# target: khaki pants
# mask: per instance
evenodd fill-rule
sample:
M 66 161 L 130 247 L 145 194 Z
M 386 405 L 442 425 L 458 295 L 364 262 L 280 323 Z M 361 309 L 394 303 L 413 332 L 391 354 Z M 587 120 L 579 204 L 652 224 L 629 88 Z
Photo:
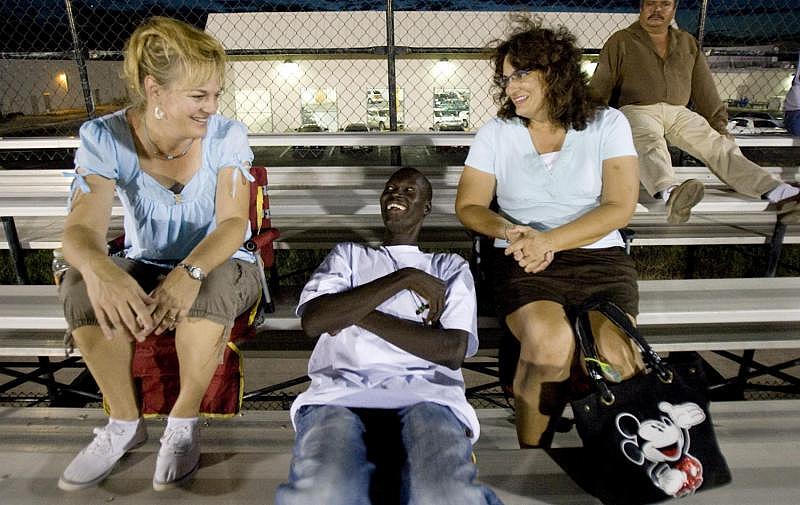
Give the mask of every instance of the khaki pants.
M 634 143 L 639 156 L 641 182 L 651 196 L 680 182 L 676 179 L 667 146 L 667 142 L 701 160 L 717 177 L 736 191 L 744 195 L 758 198 L 779 185 L 778 180 L 743 155 L 734 140 L 715 131 L 703 117 L 682 106 L 660 103 L 646 106 L 628 105 L 620 108 L 631 125 Z

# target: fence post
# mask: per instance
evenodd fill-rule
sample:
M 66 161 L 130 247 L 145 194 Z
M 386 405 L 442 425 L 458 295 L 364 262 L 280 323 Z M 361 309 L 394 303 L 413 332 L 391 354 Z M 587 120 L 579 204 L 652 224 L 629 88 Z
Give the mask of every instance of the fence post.
M 396 51 L 394 34 L 393 0 L 387 0 L 386 5 L 387 54 L 388 91 L 389 95 L 389 119 L 391 131 L 397 131 L 397 94 L 396 71 Z M 399 146 L 391 146 L 391 164 L 397 166 L 401 165 L 401 154 Z
M 706 19 L 707 19 L 708 0 L 702 0 L 698 17 L 698 27 L 697 38 L 701 50 L 704 44 L 705 28 Z
M 78 35 L 72 8 L 71 0 L 64 0 L 72 39 L 74 56 L 78 69 L 86 107 L 89 119 L 94 119 L 96 115 L 95 105 L 89 80 L 87 68 L 83 53 L 83 48 Z

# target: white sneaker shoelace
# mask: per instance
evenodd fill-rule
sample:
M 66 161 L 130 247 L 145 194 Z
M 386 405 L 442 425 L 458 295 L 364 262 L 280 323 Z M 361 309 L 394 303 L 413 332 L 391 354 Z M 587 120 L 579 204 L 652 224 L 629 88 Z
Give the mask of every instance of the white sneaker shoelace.
M 173 428 L 168 428 L 164 433 L 160 440 L 162 450 L 171 451 L 175 454 L 181 454 L 190 450 L 194 442 L 192 434 L 192 427 L 188 425 L 184 425 Z
M 115 437 L 118 441 L 123 434 L 121 431 L 113 432 L 111 426 L 107 426 L 103 427 L 97 427 L 92 430 L 95 437 L 89 445 L 85 449 L 86 454 L 94 454 L 100 456 L 108 456 L 122 449 L 114 447 L 113 440 Z

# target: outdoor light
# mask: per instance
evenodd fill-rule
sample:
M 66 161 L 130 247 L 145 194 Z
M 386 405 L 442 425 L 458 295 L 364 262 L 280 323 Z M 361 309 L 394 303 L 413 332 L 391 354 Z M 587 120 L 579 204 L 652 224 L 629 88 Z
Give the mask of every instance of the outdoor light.
M 794 76 L 795 75 L 791 74 L 781 81 L 781 88 L 783 93 L 784 93 L 788 92 L 791 87 L 791 86 Z
M 446 59 L 441 59 L 435 63 L 433 67 L 432 72 L 436 80 L 446 80 L 452 76 L 456 68 L 455 64 L 451 62 Z
M 278 70 L 279 75 L 285 79 L 294 79 L 300 76 L 300 68 L 299 64 L 291 60 L 287 60 L 279 65 Z
M 582 71 L 586 73 L 591 78 L 595 71 L 598 64 L 599 63 L 591 61 L 583 60 L 580 65 Z
M 69 89 L 68 78 L 65 72 L 61 72 L 56 75 L 55 79 L 59 86 L 63 88 L 65 92 L 69 92 Z

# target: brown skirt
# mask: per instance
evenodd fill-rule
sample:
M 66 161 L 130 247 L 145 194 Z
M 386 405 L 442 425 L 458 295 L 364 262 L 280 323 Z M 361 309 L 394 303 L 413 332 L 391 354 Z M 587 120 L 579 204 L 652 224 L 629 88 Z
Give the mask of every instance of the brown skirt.
M 639 298 L 635 265 L 631 257 L 620 246 L 600 249 L 574 249 L 556 253 L 553 262 L 543 271 L 535 274 L 527 273 L 519 266 L 512 256 L 505 256 L 502 248 L 493 248 L 492 281 L 497 315 L 503 318 L 523 306 L 534 301 L 549 300 L 565 306 L 582 304 L 593 299 L 606 299 L 614 302 L 627 313 L 635 317 L 638 313 Z

